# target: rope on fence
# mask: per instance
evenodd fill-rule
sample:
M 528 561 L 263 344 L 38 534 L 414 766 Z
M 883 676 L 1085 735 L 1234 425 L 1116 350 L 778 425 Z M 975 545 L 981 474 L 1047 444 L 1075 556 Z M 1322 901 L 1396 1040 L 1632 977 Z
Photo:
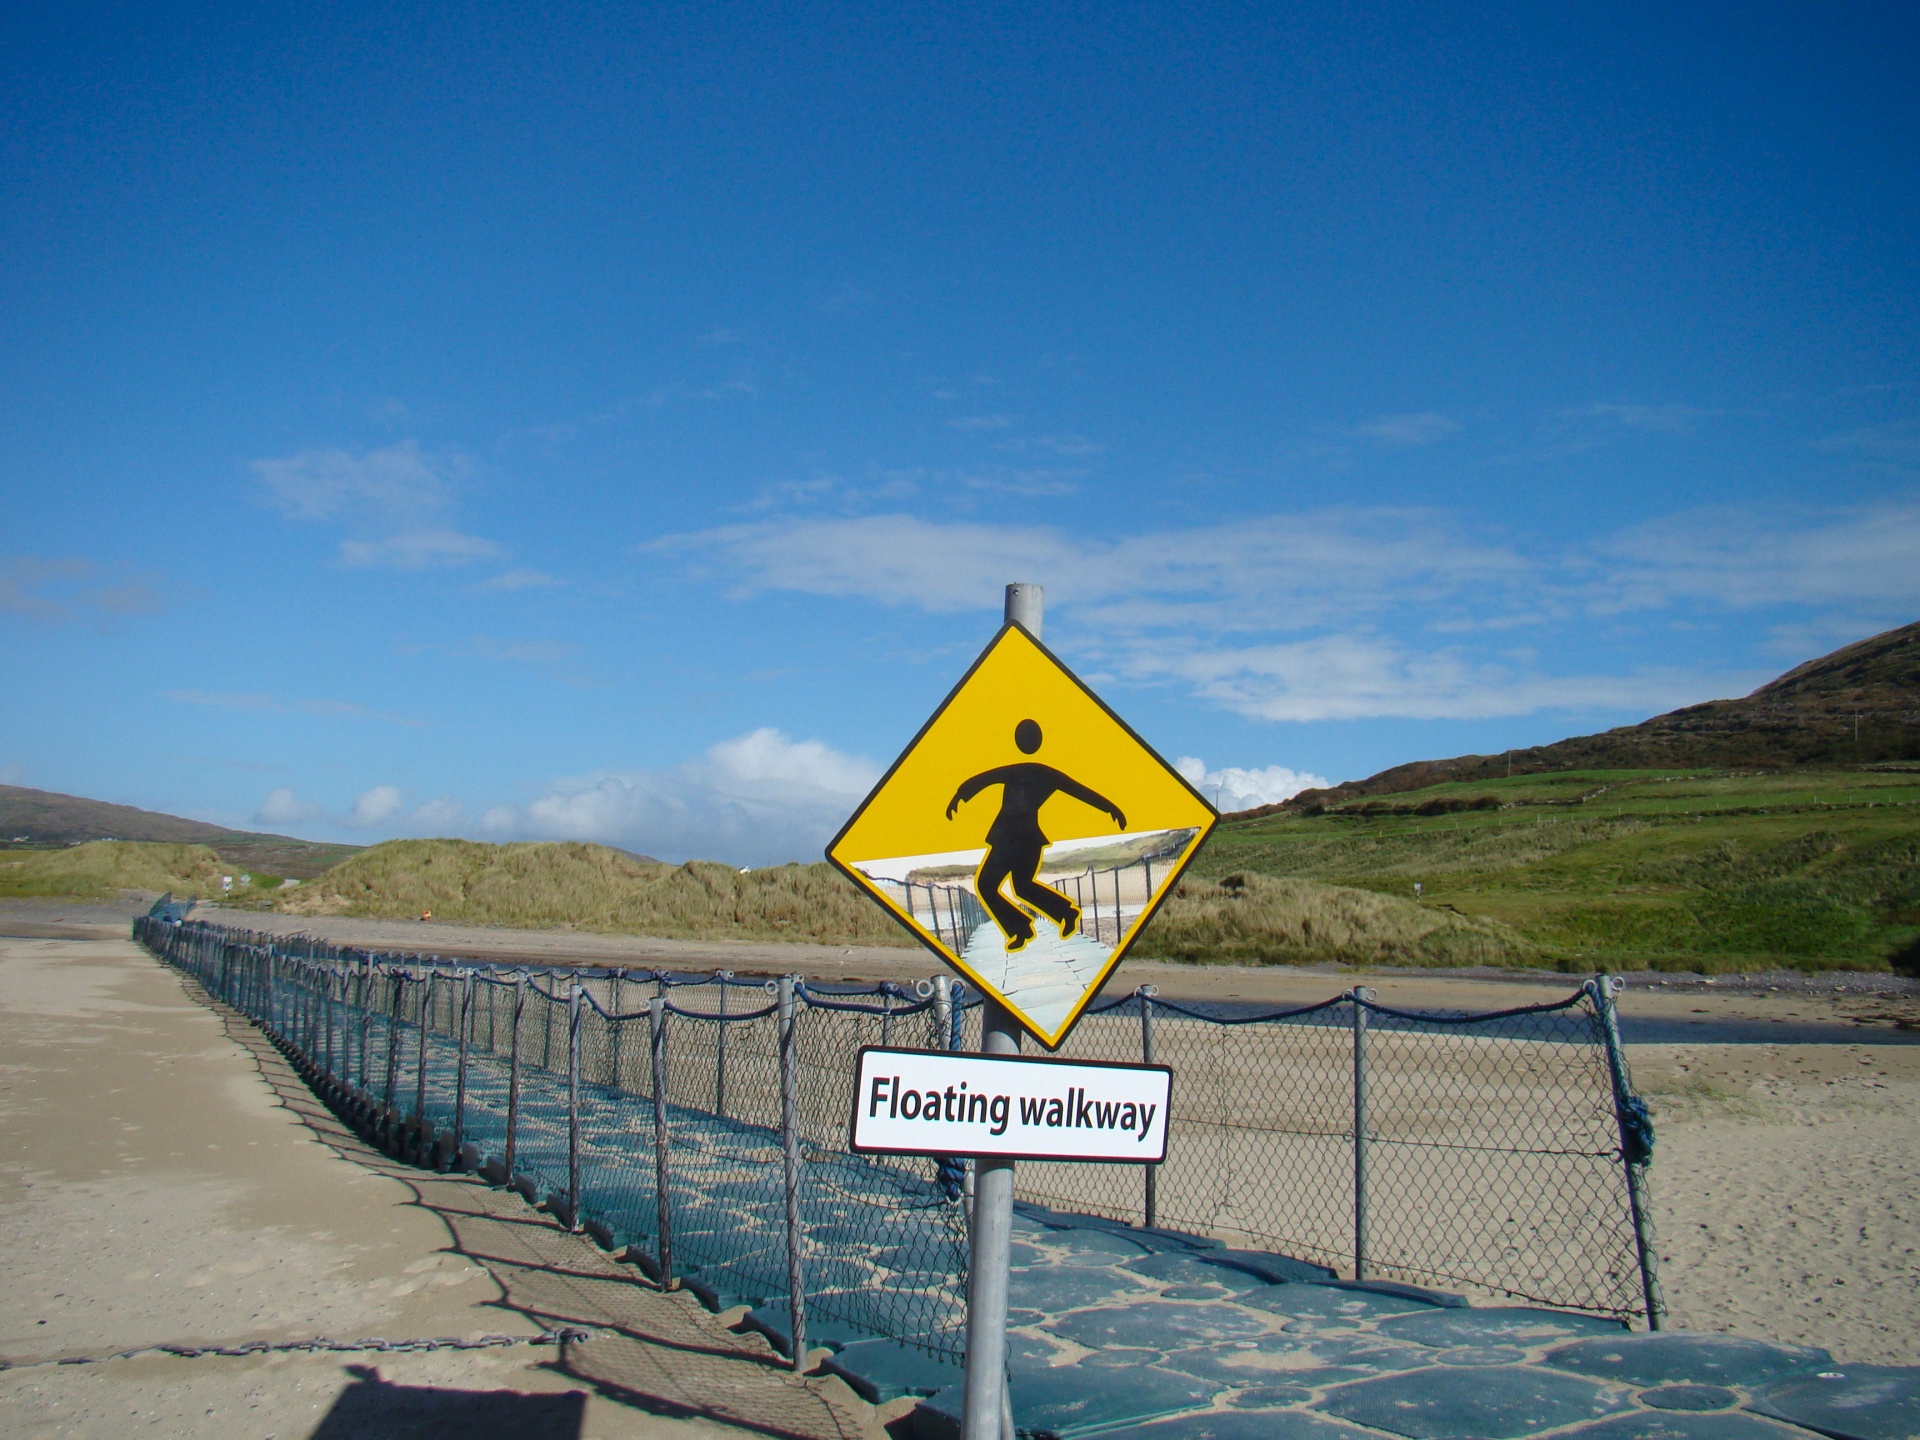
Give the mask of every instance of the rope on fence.
M 853 1156 L 845 1130 L 859 1048 L 870 1043 L 959 1050 L 978 1027 L 979 998 L 955 982 L 837 986 L 611 969 L 540 969 L 374 952 L 143 916 L 135 937 L 271 1033 L 322 1093 L 380 1144 L 419 1163 L 479 1170 L 642 1264 L 661 1284 L 683 1283 L 717 1306 L 744 1302 L 784 1312 L 794 1342 L 827 1321 L 952 1357 L 961 1349 L 969 1166 L 965 1161 Z M 1317 1004 L 1233 1015 L 1165 1000 L 1146 989 L 1091 1007 L 1061 1053 L 1075 1059 L 1160 1062 L 1174 1067 L 1173 1150 L 1161 1167 L 1028 1162 L 1019 1169 L 1021 1199 L 1119 1222 L 1185 1230 L 1325 1264 L 1347 1275 L 1464 1285 L 1539 1303 L 1661 1323 L 1656 1258 L 1643 1188 L 1652 1128 L 1631 1084 L 1612 1011 L 1612 983 L 1599 976 L 1563 1000 L 1486 1012 L 1428 1013 L 1383 1006 L 1359 988 Z M 645 1009 L 622 1010 L 624 986 L 652 983 Z M 753 988 L 771 1003 L 738 1010 L 733 992 Z

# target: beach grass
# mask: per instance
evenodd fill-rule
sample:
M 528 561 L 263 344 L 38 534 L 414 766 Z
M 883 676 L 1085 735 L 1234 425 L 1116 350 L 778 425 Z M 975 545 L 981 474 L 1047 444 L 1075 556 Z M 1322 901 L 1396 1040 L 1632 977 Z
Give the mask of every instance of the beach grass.
M 1532 947 L 1503 925 L 1372 890 L 1254 872 L 1234 872 L 1215 881 L 1200 879 L 1185 882 L 1143 933 L 1137 951 L 1142 957 L 1217 964 L 1340 964 L 1436 967 L 1524 965 L 1530 961 Z
M 18 858 L 0 859 L 0 896 L 93 898 L 113 895 L 123 891 L 172 892 L 182 898 L 202 898 L 222 895 L 222 876 L 234 873 L 208 846 L 182 843 L 111 841 L 107 839 L 54 850 L 9 852 Z
M 825 862 L 747 870 L 699 860 L 675 866 L 648 861 L 603 846 L 570 842 L 531 842 L 497 845 L 460 840 L 393 840 L 361 852 L 314 882 L 276 897 L 276 908 L 294 913 L 414 919 L 426 911 L 448 922 L 535 928 L 567 926 L 608 933 L 646 934 L 670 938 L 768 940 L 850 945 L 911 945 L 906 933 Z

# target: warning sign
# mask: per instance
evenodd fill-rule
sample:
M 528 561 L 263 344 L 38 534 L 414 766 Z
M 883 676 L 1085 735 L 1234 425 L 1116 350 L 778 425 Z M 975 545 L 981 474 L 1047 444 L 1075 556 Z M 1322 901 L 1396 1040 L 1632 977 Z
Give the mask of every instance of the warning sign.
M 1011 622 L 1004 627 L 828 847 L 826 857 L 902 921 L 924 944 L 1007 1009 L 1049 1050 L 1059 1045 L 1218 821 L 1213 808 L 1030 633 Z

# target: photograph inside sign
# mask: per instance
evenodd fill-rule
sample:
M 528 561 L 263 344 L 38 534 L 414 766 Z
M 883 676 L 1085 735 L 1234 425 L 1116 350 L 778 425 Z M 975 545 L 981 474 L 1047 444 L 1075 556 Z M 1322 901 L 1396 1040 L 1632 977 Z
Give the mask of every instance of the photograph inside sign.
M 932 854 L 854 860 L 852 866 L 893 900 L 900 910 L 1040 1026 L 1051 1029 L 1067 1016 L 1199 836 L 1196 827 L 1073 839 L 1044 845 L 1030 871 L 987 847 Z

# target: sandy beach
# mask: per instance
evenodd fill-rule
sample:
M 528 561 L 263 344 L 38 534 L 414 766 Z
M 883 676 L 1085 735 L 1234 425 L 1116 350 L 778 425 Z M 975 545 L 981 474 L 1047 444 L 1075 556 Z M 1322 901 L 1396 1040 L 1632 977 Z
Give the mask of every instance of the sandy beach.
M 873 1412 L 831 1376 L 796 1381 L 758 1336 L 735 1335 L 687 1295 L 664 1295 L 510 1195 L 391 1162 L 346 1131 L 253 1029 L 193 1000 L 182 980 L 125 939 L 0 938 L 0 1363 L 0 1433 L 78 1436 L 490 1436 L 704 1437 L 755 1429 L 816 1440 L 853 1440 L 870 1429 Z M 517 1343 L 489 1349 L 182 1358 L 149 1347 L 295 1342 L 319 1336 L 399 1342 L 501 1335 Z M 561 1351 L 524 1340 L 563 1325 L 585 1328 L 592 1338 Z
M 1912 983 L 1881 976 L 1759 978 L 1746 984 L 1644 978 L 1622 996 L 1622 1015 L 1700 1035 L 1698 1042 L 1629 1045 L 1635 1081 L 1656 1108 L 1659 1144 L 1650 1177 L 1671 1325 L 1822 1346 L 1853 1362 L 1915 1363 L 1920 1343 L 1920 1220 L 1911 1202 L 1920 1191 L 1920 1044 L 1913 1043 L 1917 1001 Z M 456 927 L 357 921 L 304 922 L 234 915 L 227 919 L 275 920 L 275 929 L 313 928 L 345 942 L 533 961 L 790 971 L 837 979 L 916 978 L 931 973 L 930 961 L 911 951 L 702 944 L 550 932 L 463 931 Z M 1357 983 L 1371 984 L 1387 1002 L 1418 1008 L 1493 1008 L 1566 994 L 1574 978 L 1212 969 L 1128 963 L 1124 982 L 1157 984 L 1166 997 L 1283 1004 L 1321 999 Z M 0 933 L 90 927 L 103 936 L 122 922 L 113 910 L 0 908 Z M 1826 1043 L 1726 1043 L 1712 1038 L 1732 1025 L 1749 1037 L 1773 1027 L 1822 1035 Z M 129 958 L 118 941 L 119 966 L 150 973 L 140 984 L 175 983 L 150 962 Z M 65 1263 L 88 1269 L 77 1252 Z

